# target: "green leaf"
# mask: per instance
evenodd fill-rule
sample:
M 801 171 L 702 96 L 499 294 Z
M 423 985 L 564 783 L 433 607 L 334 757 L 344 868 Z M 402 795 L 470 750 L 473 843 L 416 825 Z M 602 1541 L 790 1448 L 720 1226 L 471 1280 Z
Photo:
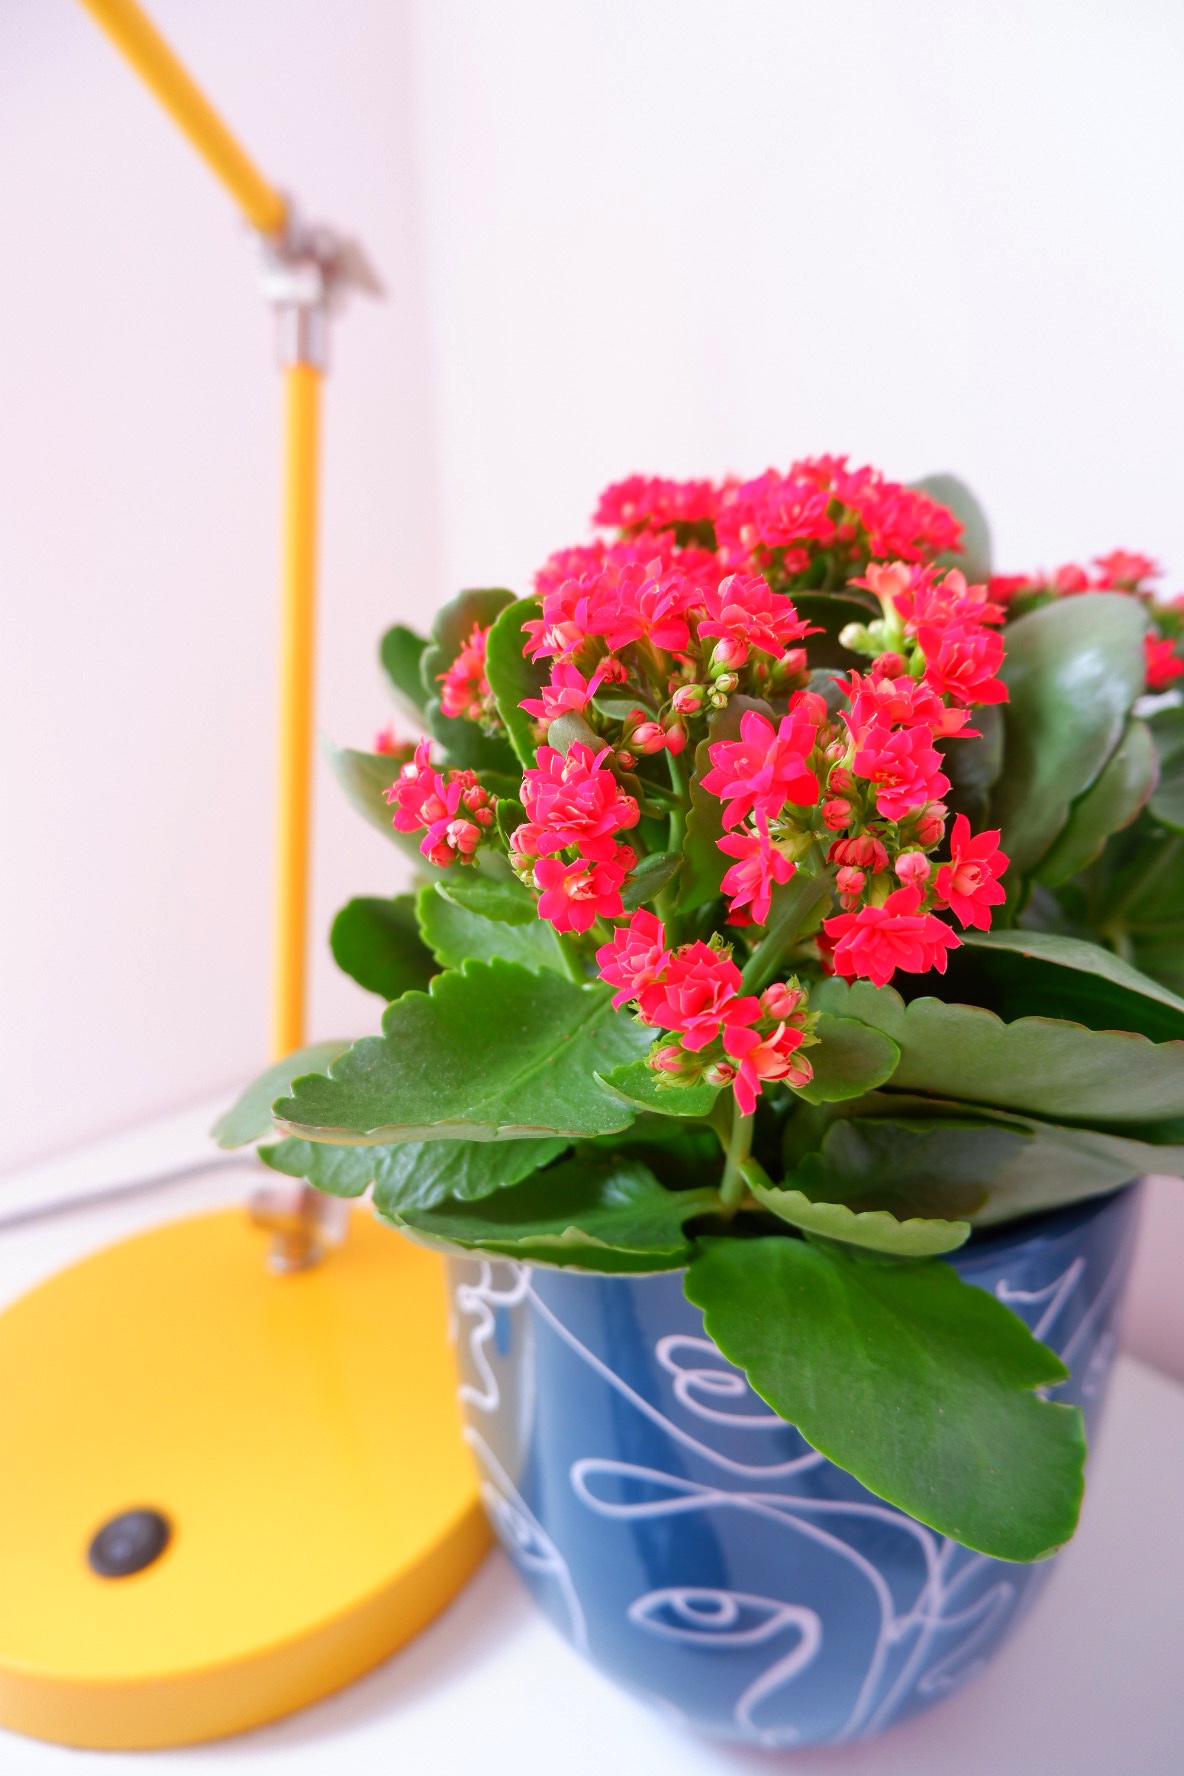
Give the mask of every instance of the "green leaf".
M 839 1197 L 857 1207 L 886 1205 L 899 1215 L 907 1204 L 915 1212 L 955 1214 L 985 1228 L 1104 1194 L 1150 1171 L 1184 1176 L 1184 1146 L 1154 1139 L 1140 1126 L 1128 1134 L 1059 1125 L 1003 1112 L 984 1112 L 981 1107 L 890 1092 L 871 1094 L 858 1105 L 859 1116 L 833 1124 L 817 1153 L 795 1154 L 794 1182 L 812 1197 Z M 906 1175 L 913 1154 L 917 1157 L 918 1174 Z M 883 1155 L 884 1170 L 876 1174 L 876 1155 Z M 861 1186 L 855 1174 L 862 1168 L 868 1182 Z M 901 1129 L 915 1146 L 902 1145 Z
M 1036 880 L 1051 887 L 1064 882 L 1094 861 L 1100 854 L 1111 834 L 1131 824 L 1155 789 L 1159 768 L 1158 756 L 1150 729 L 1143 721 L 1131 719 L 1120 742 L 1094 783 L 1074 802 L 1062 832 L 1035 871 Z
M 947 473 L 936 473 L 911 484 L 951 511 L 963 526 L 960 550 L 945 553 L 937 559 L 940 566 L 960 568 L 969 583 L 982 583 L 990 577 L 992 555 L 990 531 L 986 514 L 973 493 L 958 477 Z
M 518 880 L 490 881 L 472 877 L 468 879 L 448 880 L 444 890 L 449 900 L 480 918 L 517 926 L 533 926 L 539 923 L 536 898 Z
M 512 746 L 501 735 L 488 733 L 480 724 L 465 717 L 450 718 L 443 714 L 440 699 L 440 681 L 467 641 L 475 625 L 490 627 L 503 609 L 514 602 L 514 594 L 504 589 L 465 590 L 441 609 L 433 626 L 432 637 L 420 660 L 421 683 L 426 694 L 425 713 L 430 732 L 447 752 L 449 763 L 456 767 L 514 773 L 517 762 Z
M 622 904 L 626 912 L 630 912 L 651 901 L 664 889 L 682 867 L 682 855 L 675 852 L 664 852 L 642 857 L 621 892 Z
M 397 1226 L 445 1250 L 483 1251 L 544 1264 L 613 1273 L 658 1271 L 682 1267 L 692 1250 L 682 1231 L 683 1223 L 718 1203 L 714 1190 L 666 1191 L 642 1162 L 623 1157 L 596 1166 L 581 1158 L 549 1169 L 466 1210 L 447 1202 L 429 1210 L 403 1209 L 393 1218 Z
M 1131 706 L 1144 687 L 1143 639 L 1148 619 L 1137 601 L 1117 593 L 1088 593 L 1050 603 L 1008 625 L 1004 636 L 1007 652 L 1001 675 L 1009 688 L 1010 700 L 1004 707 L 1006 767 L 994 789 L 992 823 L 1002 827 L 1002 845 L 1018 878 L 1040 862 L 1066 825 L 1072 803 L 1094 782 L 1121 739 Z
M 213 1126 L 211 1135 L 220 1147 L 230 1149 L 249 1144 L 270 1133 L 273 1127 L 271 1104 L 277 1096 L 290 1090 L 295 1079 L 306 1074 L 321 1074 L 350 1047 L 348 1041 L 324 1041 L 295 1050 L 260 1074 Z
M 836 978 L 825 980 L 813 994 L 814 1007 L 857 1018 L 880 1029 L 898 1044 L 902 1057 L 891 1081 L 894 1088 L 983 1103 L 1058 1119 L 1122 1123 L 1168 1118 L 1184 1111 L 1184 1042 L 1153 1043 L 1141 1035 L 1125 1032 L 1094 1032 L 1076 1024 L 1043 1017 L 1026 1017 L 1007 1024 L 987 1009 L 922 997 L 906 1006 L 897 992 L 861 981 L 849 986 Z
M 615 1097 L 637 1107 L 667 1116 L 702 1119 L 710 1114 L 720 1089 L 703 1079 L 693 1084 L 680 1084 L 655 1071 L 644 1061 L 638 1061 L 597 1076 L 599 1083 Z
M 515 1184 L 562 1154 L 570 1145 L 564 1138 L 497 1142 L 433 1141 L 381 1146 L 339 1146 L 290 1138 L 258 1153 L 273 1168 L 337 1195 L 358 1196 L 373 1182 L 375 1207 L 390 1217 L 405 1208 L 428 1208 L 449 1198 L 459 1202 L 474 1201 Z
M 436 976 L 427 995 L 409 992 L 385 1010 L 382 1036 L 362 1039 L 337 1061 L 329 1077 L 304 1081 L 275 1108 L 284 1133 L 345 1144 L 445 1138 L 487 1140 L 555 1135 L 594 1136 L 628 1127 L 633 1113 L 598 1087 L 593 1075 L 642 1056 L 651 1035 L 613 1007 L 607 987 L 576 985 L 545 969 L 536 972 L 497 958 Z
M 942 755 L 944 771 L 950 779 L 951 787 L 943 799 L 954 814 L 964 814 L 977 832 L 988 826 L 991 791 L 1002 770 L 1004 755 L 1004 720 L 1002 710 L 998 705 L 989 705 L 973 711 L 973 722 L 978 731 L 975 737 L 953 737 L 940 742 L 938 749 Z
M 361 896 L 350 901 L 337 914 L 330 932 L 330 948 L 339 967 L 359 984 L 390 1002 L 409 989 L 425 989 L 437 969 L 432 955 L 420 938 L 415 916 L 415 896 L 404 894 L 388 899 Z
M 1027 1128 L 1002 1126 L 967 1106 L 958 1106 L 959 1116 L 938 1121 L 925 1114 L 932 1106 L 910 1101 L 917 1114 L 896 1107 L 896 1094 L 876 1094 L 884 1109 L 883 1118 L 841 1117 L 831 1123 L 816 1151 L 796 1151 L 796 1131 L 791 1123 L 785 1135 L 787 1183 L 815 1202 L 840 1203 L 860 1212 L 887 1210 L 898 1220 L 911 1217 L 970 1220 L 987 1199 L 992 1178 L 1031 1140 Z
M 418 925 L 426 945 L 447 967 L 458 968 L 468 959 L 487 961 L 499 956 L 533 969 L 546 968 L 567 972 L 554 927 L 538 917 L 533 901 L 531 923 L 512 923 L 503 918 L 489 917 L 472 909 L 454 894 L 451 883 L 438 882 L 421 889 L 416 902 Z M 460 891 L 466 894 L 474 884 L 466 883 Z M 514 888 L 518 884 L 491 884 L 491 886 Z
M 1148 724 L 1156 747 L 1159 760 L 1159 781 L 1149 801 L 1150 813 L 1162 824 L 1177 832 L 1184 832 L 1184 707 L 1160 710 L 1151 717 Z
M 396 699 L 412 719 L 422 722 L 427 700 L 421 673 L 422 656 L 428 645 L 427 640 L 401 624 L 396 624 L 385 633 L 380 644 L 380 661 Z
M 541 601 L 535 597 L 518 600 L 504 609 L 497 618 L 487 642 L 486 671 L 500 714 L 520 763 L 527 768 L 536 765 L 536 742 L 534 736 L 534 718 L 520 708 L 523 699 L 538 699 L 544 685 L 549 682 L 552 662 L 548 660 L 532 661 L 524 655 L 523 648 L 528 639 L 524 629 L 525 621 L 541 617 Z
M 902 1258 L 931 1258 L 953 1250 L 964 1244 L 971 1231 L 969 1222 L 957 1220 L 910 1218 L 901 1221 L 885 1210 L 857 1212 L 840 1203 L 813 1200 L 799 1190 L 776 1187 L 748 1178 L 749 1189 L 761 1204 L 784 1221 L 812 1235 Z
M 823 1013 L 816 1028 L 819 1044 L 810 1048 L 807 1054 L 814 1070 L 812 1079 L 806 1086 L 795 1088 L 799 1096 L 813 1104 L 854 1098 L 885 1083 L 892 1075 L 899 1059 L 899 1051 L 895 1043 L 882 1032 L 856 1020 Z
M 710 1241 L 697 1255 L 686 1277 L 686 1294 L 704 1310 L 706 1330 L 726 1358 L 744 1369 L 754 1389 L 813 1446 L 872 1490 L 944 1535 L 995 1558 L 1030 1562 L 1052 1553 L 1073 1534 L 1083 1490 L 1084 1435 L 1080 1410 L 1039 1399 L 1033 1390 L 1063 1381 L 1068 1373 L 1056 1354 L 1035 1340 L 1019 1318 L 989 1293 L 963 1281 L 941 1260 L 907 1264 L 865 1257 L 788 1238 Z
M 1081 939 L 1025 929 L 963 933 L 963 950 L 951 958 L 952 985 L 959 998 L 968 996 L 1010 1022 L 1024 1017 L 1053 1016 L 1078 1022 L 1094 1030 L 1130 1030 L 1158 1042 L 1184 1038 L 1184 1000 L 1106 949 Z
M 708 736 L 697 745 L 689 791 L 690 805 L 683 848 L 684 861 L 678 903 L 680 912 L 690 912 L 719 896 L 723 876 L 732 861 L 719 850 L 717 842 L 723 835 L 723 802 L 702 788 L 702 778 L 712 769 L 709 754 L 710 746 L 722 740 L 738 740 L 743 713 L 753 709 L 773 720 L 775 712 L 767 702 L 736 694 L 730 698 L 726 707 L 711 718 Z
M 327 1193 L 346 1198 L 357 1198 L 373 1183 L 376 1156 L 386 1149 L 320 1144 L 289 1138 L 257 1149 L 259 1159 L 276 1172 L 302 1180 Z

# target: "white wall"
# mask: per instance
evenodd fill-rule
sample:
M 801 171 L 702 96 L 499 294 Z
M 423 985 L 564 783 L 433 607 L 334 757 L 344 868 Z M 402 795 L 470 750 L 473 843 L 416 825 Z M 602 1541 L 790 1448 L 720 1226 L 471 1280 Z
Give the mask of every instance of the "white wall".
M 271 318 L 256 290 L 254 264 L 232 204 L 74 0 L 3 0 L 0 16 L 0 753 L 0 1168 L 206 1094 L 252 1071 L 266 1057 L 281 405 Z M 151 12 L 267 171 L 316 214 L 359 233 L 391 290 L 387 303 L 357 304 L 337 327 L 326 405 L 321 724 L 340 739 L 365 745 L 390 710 L 373 663 L 375 637 L 396 614 L 424 619 L 443 596 L 430 396 L 417 243 L 408 11 L 378 0 L 152 0 Z M 323 775 L 318 782 L 313 1022 L 320 1033 L 369 1027 L 377 1004 L 332 969 L 323 940 L 332 911 L 353 891 L 382 892 L 399 855 L 348 811 Z
M 1002 566 L 1049 564 L 1119 544 L 1149 549 L 1183 576 L 1184 144 L 1177 120 L 1184 14 L 1172 0 L 860 0 L 822 6 L 795 0 L 151 0 L 152 12 L 267 170 L 314 211 L 360 233 L 390 286 L 388 303 L 355 307 L 338 325 L 327 409 L 321 724 L 338 738 L 364 743 L 387 711 L 371 658 L 375 635 L 396 614 L 415 620 L 461 583 L 521 583 L 548 548 L 578 538 L 599 485 L 625 471 L 754 471 L 807 450 L 845 450 L 903 476 L 952 467 L 974 484 L 992 512 Z M 0 20 L 0 598 L 2 602 L 0 819 L 9 849 L 0 881 L 0 1166 L 195 1098 L 254 1066 L 266 1043 L 279 405 L 268 326 L 229 204 L 72 0 L 4 0 Z M 322 932 L 340 900 L 394 881 L 392 858 L 320 782 L 317 819 L 315 1033 L 365 1027 L 375 1013 L 327 963 Z

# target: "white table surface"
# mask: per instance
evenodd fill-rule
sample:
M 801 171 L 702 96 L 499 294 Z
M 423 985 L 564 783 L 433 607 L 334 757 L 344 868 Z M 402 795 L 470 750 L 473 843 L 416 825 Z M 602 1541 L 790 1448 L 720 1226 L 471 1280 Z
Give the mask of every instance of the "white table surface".
M 410 1646 L 346 1691 L 273 1726 L 234 1740 L 172 1753 L 78 1753 L 0 1733 L 0 1776 L 151 1776 L 214 1765 L 226 1776 L 280 1771 L 298 1776 L 605 1776 L 716 1776 L 723 1772 L 785 1772 L 787 1776 L 1147 1776 L 1184 1776 L 1184 1388 L 1128 1356 L 1116 1366 L 1105 1422 L 1096 1443 L 1081 1531 L 1032 1615 L 978 1682 L 921 1717 L 864 1746 L 784 1753 L 748 1751 L 689 1736 L 619 1692 L 581 1661 L 535 1610 L 503 1556 L 492 1555 L 460 1598 Z M 234 1166 L 126 1197 L 87 1197 L 97 1187 L 201 1157 L 205 1110 L 102 1145 L 24 1178 L 0 1182 L 0 1305 L 74 1258 L 140 1227 L 240 1199 L 255 1179 Z M 82 1203 L 45 1219 L 15 1222 L 12 1217 L 56 1197 Z

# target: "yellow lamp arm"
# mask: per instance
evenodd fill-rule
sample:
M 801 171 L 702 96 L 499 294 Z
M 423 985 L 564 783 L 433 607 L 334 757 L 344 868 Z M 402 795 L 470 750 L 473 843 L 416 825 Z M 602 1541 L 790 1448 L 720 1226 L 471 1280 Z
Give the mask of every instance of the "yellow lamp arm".
M 282 232 L 287 208 L 283 196 L 271 186 L 232 135 L 142 9 L 132 0 L 81 0 L 148 85 L 238 203 L 248 221 L 265 236 Z

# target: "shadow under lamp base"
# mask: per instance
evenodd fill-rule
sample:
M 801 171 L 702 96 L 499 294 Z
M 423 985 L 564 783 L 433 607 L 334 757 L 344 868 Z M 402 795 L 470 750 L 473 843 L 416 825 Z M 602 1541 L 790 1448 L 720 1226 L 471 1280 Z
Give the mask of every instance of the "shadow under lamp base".
M 44 1283 L 0 1315 L 0 1725 L 36 1737 L 77 1746 L 132 1749 L 182 1745 L 244 1731 L 319 1699 L 364 1673 L 409 1639 L 465 1584 L 490 1545 L 471 1459 L 460 1438 L 442 1263 L 355 1210 L 347 1241 L 326 1261 L 295 1275 L 273 1276 L 264 1265 L 266 1238 L 238 1208 L 162 1226 L 94 1254 Z

